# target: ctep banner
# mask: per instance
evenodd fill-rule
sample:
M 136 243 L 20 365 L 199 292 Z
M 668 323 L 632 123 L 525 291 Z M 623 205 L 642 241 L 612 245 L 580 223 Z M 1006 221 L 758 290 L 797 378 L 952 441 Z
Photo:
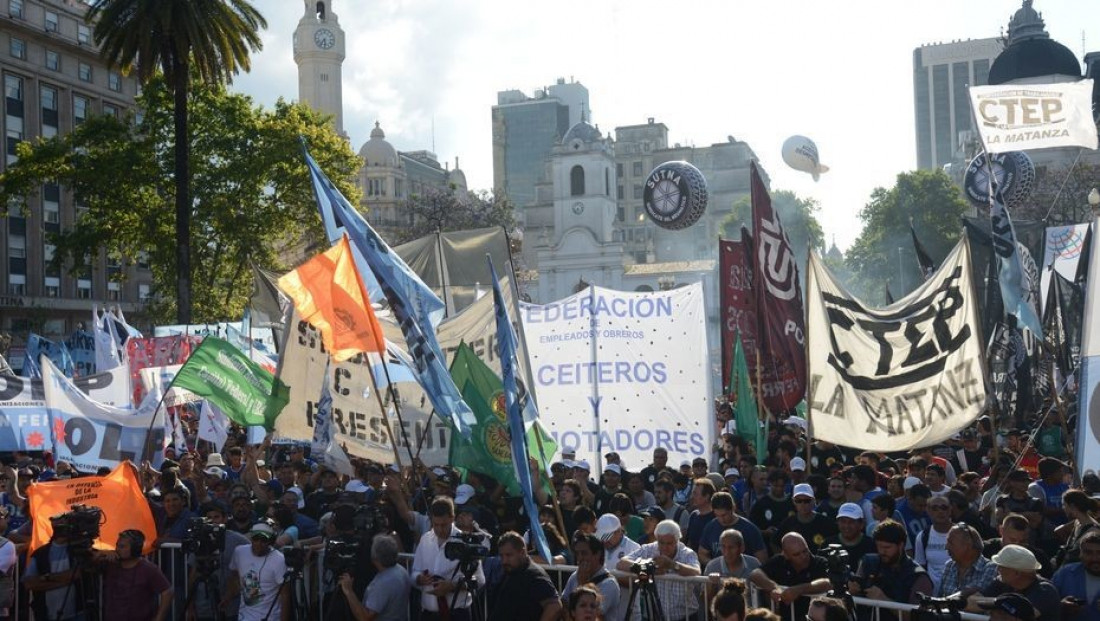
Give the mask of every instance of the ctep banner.
M 654 448 L 663 447 L 669 451 L 669 463 L 707 455 L 713 439 L 713 417 L 710 407 L 711 394 L 703 287 L 699 283 L 668 291 L 637 293 L 592 287 L 564 299 L 546 305 L 522 304 L 521 311 L 541 421 L 563 451 L 575 450 L 578 458 L 600 463 L 601 455 L 614 450 L 633 468 L 650 462 Z
M 49 412 L 42 380 L 0 375 L 0 451 L 32 451 L 49 450 L 51 434 Z M 74 386 L 95 401 L 120 408 L 130 407 L 130 393 L 129 370 L 120 366 L 105 372 L 77 378 L 72 381 Z

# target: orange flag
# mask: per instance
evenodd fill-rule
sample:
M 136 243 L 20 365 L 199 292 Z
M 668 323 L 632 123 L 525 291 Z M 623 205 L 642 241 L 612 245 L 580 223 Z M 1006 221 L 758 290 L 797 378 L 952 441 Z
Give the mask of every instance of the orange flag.
M 385 344 L 382 329 L 374 313 L 357 269 L 346 233 L 337 244 L 327 251 L 316 256 L 295 270 L 281 277 L 278 282 L 280 288 L 290 297 L 303 319 L 321 332 L 323 343 L 334 362 L 343 362 L 362 352 L 385 352 Z
M 153 552 L 157 531 L 150 507 L 141 489 L 134 466 L 128 461 L 122 463 L 106 476 L 94 476 L 32 484 L 27 493 L 33 523 L 32 534 L 28 550 L 28 559 L 36 549 L 49 542 L 53 532 L 50 517 L 69 511 L 73 505 L 79 504 L 99 507 L 103 513 L 99 536 L 94 545 L 96 549 L 113 550 L 120 532 L 130 529 L 137 529 L 145 534 L 144 555 Z

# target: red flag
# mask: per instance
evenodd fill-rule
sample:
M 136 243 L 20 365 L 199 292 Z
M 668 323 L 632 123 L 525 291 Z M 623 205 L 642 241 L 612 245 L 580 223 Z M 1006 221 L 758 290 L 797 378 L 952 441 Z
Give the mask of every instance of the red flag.
M 751 198 L 753 217 L 753 238 L 755 246 L 755 290 L 757 294 L 759 323 L 758 342 L 764 367 L 761 378 L 762 400 L 769 411 L 776 412 L 792 409 L 804 398 L 806 386 L 805 322 L 802 294 L 794 254 L 755 163 L 751 163 Z
M 751 234 L 742 227 L 740 240 L 720 240 L 719 268 L 722 330 L 722 389 L 728 389 L 733 350 L 738 332 L 740 335 L 754 387 L 756 374 L 757 327 L 756 300 L 753 289 L 753 259 Z

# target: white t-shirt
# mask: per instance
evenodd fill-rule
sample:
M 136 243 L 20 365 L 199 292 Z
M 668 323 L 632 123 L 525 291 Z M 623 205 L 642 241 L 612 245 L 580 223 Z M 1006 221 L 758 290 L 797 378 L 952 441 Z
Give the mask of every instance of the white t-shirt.
M 242 621 L 261 621 L 271 608 L 270 619 L 278 619 L 280 615 L 280 605 L 276 602 L 272 610 L 272 604 L 275 600 L 286 571 L 285 559 L 280 551 L 272 549 L 266 556 L 259 557 L 253 553 L 251 545 L 242 545 L 234 550 L 229 568 L 238 573 L 240 584 L 240 605 L 238 618 Z
M 914 543 L 914 560 L 925 567 L 934 585 L 933 593 L 938 588 L 943 577 L 946 562 L 950 557 L 946 549 L 948 533 L 941 533 L 933 527 L 921 533 Z M 923 538 L 927 534 L 929 538 L 927 546 L 923 545 Z

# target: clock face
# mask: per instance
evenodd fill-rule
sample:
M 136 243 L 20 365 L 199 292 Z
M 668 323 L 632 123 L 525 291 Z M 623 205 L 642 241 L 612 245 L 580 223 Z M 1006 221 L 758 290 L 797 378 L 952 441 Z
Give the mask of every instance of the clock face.
M 326 28 L 323 28 L 316 31 L 314 37 L 315 43 L 319 48 L 328 50 L 334 46 L 336 37 L 332 31 Z
M 585 205 L 581 202 L 576 202 L 572 207 L 573 213 L 577 215 L 581 215 L 585 209 Z

